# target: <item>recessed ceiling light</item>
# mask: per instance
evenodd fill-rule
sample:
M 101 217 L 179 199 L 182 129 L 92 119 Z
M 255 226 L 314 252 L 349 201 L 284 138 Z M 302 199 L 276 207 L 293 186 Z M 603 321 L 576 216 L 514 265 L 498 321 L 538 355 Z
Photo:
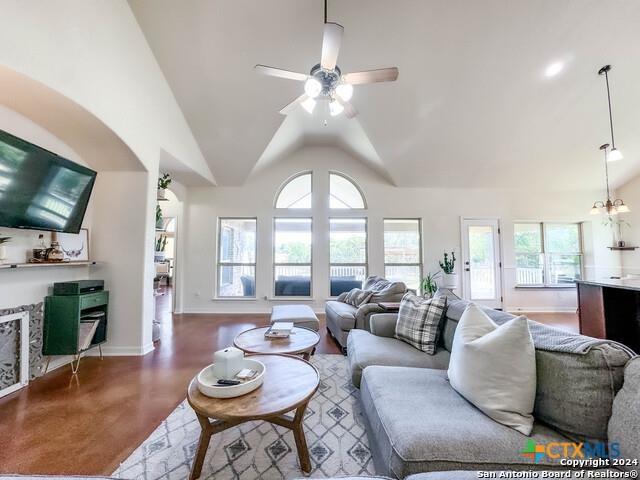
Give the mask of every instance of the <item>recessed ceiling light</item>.
M 545 76 L 548 77 L 553 77 L 557 75 L 562 71 L 564 67 L 564 63 L 560 62 L 554 62 L 547 67 L 545 71 Z

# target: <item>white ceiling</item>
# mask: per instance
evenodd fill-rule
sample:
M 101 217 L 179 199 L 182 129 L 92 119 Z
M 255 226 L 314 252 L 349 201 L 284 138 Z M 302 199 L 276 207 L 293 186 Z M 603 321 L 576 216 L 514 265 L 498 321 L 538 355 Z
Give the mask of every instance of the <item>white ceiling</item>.
M 338 63 L 344 72 L 395 66 L 401 71 L 397 82 L 356 87 L 352 102 L 361 113 L 354 122 L 336 118 L 325 128 L 319 115 L 307 117 L 300 111 L 284 120 L 277 110 L 302 93 L 301 83 L 256 75 L 251 69 L 257 62 L 305 73 L 319 60 L 322 34 L 322 0 L 196 0 L 129 0 L 133 10 L 220 186 L 241 184 L 251 172 L 279 159 L 279 155 L 308 144 L 332 144 L 343 148 L 400 186 L 476 187 L 524 187 L 558 189 L 588 189 L 602 187 L 603 176 L 599 145 L 609 140 L 604 80 L 596 71 L 607 62 L 614 66 L 611 77 L 617 147 L 625 154 L 625 159 L 610 166 L 614 185 L 640 173 L 640 88 L 640 1 L 621 0 L 384 0 L 329 0 L 329 20 L 341 23 L 346 28 Z M 544 76 L 547 66 L 561 61 L 565 68 L 554 78 Z

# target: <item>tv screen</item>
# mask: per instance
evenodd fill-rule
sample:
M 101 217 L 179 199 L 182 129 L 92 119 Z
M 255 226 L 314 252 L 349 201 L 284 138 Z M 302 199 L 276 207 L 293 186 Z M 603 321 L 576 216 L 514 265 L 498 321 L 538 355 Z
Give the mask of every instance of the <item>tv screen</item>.
M 95 180 L 96 172 L 10 134 L 0 130 L 0 226 L 7 227 L 76 233 L 80 230 Z

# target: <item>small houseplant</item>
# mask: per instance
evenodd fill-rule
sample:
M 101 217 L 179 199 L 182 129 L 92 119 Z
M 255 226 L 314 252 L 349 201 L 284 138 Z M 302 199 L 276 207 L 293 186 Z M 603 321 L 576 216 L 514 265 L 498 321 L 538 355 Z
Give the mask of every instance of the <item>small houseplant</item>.
M 428 299 L 433 297 L 436 292 L 438 288 L 436 281 L 436 279 L 440 276 L 440 272 L 436 272 L 435 274 L 428 272 L 426 277 L 422 281 L 422 292 L 424 297 Z
M 168 173 L 164 173 L 163 175 L 158 178 L 157 191 L 157 200 L 166 200 L 166 189 L 168 188 L 172 181 L 171 177 Z
M 156 207 L 156 230 L 163 230 L 164 227 L 163 222 L 163 213 L 161 208 L 159 204 Z
M 0 237 L 0 264 L 2 264 L 7 257 L 6 247 L 5 244 L 9 242 L 11 239 L 11 237 Z
M 609 216 L 604 219 L 603 224 L 611 228 L 613 237 L 613 247 L 625 247 L 625 242 L 623 239 L 623 235 L 622 233 L 623 227 L 631 228 L 631 224 L 625 220 L 611 216 Z
M 438 262 L 443 272 L 442 279 L 443 277 L 442 286 L 443 288 L 454 289 L 458 287 L 458 275 L 455 271 L 455 263 L 456 259 L 455 252 L 452 251 L 450 255 L 445 252 L 442 260 Z
M 163 262 L 165 259 L 165 252 L 167 241 L 166 235 L 160 235 L 156 241 L 155 248 L 154 260 L 157 262 Z

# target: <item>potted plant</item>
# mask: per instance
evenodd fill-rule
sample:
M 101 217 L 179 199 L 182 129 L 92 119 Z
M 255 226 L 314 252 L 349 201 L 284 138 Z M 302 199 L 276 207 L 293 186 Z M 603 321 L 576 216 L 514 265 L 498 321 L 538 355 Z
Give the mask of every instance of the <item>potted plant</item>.
M 445 252 L 443 256 L 443 260 L 439 261 L 439 264 L 442 270 L 443 274 L 442 288 L 453 289 L 458 288 L 458 275 L 455 271 L 455 264 L 456 258 L 454 252 L 451 252 L 450 256 Z
M 5 244 L 9 242 L 11 239 L 11 237 L 0 237 L 0 264 L 4 263 L 7 257 L 7 253 Z
M 163 213 L 159 204 L 156 207 L 156 230 L 162 230 L 164 229 L 163 218 Z
M 422 293 L 425 299 L 429 299 L 433 297 L 436 292 L 438 288 L 436 281 L 436 279 L 440 276 L 440 272 L 436 272 L 435 274 L 428 272 L 426 277 L 422 281 L 421 288 L 422 286 Z
M 164 173 L 163 175 L 158 178 L 157 191 L 157 200 L 166 200 L 166 190 L 172 181 L 171 177 L 168 173 Z
M 166 235 L 160 235 L 156 242 L 155 247 L 154 262 L 161 262 L 165 261 L 165 250 L 167 242 L 167 238 Z

